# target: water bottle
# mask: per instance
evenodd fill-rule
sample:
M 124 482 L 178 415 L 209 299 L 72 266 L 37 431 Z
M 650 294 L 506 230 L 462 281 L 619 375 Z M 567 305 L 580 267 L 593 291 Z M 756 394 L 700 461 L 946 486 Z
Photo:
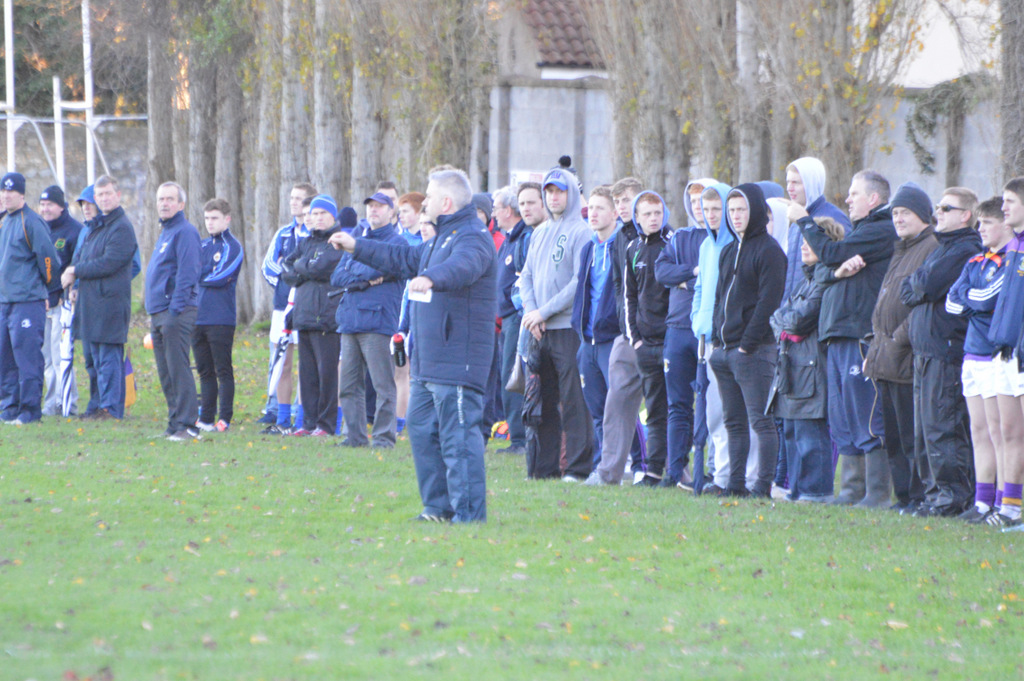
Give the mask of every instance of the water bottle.
M 404 344 L 404 337 L 402 333 L 397 333 L 392 336 L 393 352 L 393 356 L 396 367 L 403 367 L 406 363 L 406 354 Z

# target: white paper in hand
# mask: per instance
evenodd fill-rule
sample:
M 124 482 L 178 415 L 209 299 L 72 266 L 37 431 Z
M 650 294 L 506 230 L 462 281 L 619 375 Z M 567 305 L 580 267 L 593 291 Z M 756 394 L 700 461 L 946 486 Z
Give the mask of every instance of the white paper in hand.
M 413 302 L 430 303 L 432 298 L 432 289 L 421 292 L 409 291 L 408 299 Z

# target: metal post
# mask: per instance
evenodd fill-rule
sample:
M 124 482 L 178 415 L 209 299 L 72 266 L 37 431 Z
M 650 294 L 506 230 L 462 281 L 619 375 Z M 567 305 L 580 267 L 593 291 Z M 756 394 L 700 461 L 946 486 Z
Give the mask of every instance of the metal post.
M 86 125 L 91 134 L 87 134 L 86 146 L 87 184 L 93 184 L 95 179 L 95 153 L 93 137 L 95 133 L 94 120 L 94 103 L 91 48 L 91 18 L 89 6 L 89 0 L 82 0 L 83 65 L 84 71 L 84 92 Z
M 4 14 L 5 32 L 5 65 L 6 87 L 6 100 L 4 108 L 8 116 L 6 123 L 7 151 L 7 171 L 14 171 L 16 166 L 15 143 L 15 133 L 18 126 L 10 117 L 15 113 L 15 61 L 13 23 L 13 0 L 5 0 Z
M 62 115 L 61 85 L 59 76 L 53 76 L 54 100 L 54 130 L 55 152 L 57 183 L 62 189 L 65 187 L 65 163 Z

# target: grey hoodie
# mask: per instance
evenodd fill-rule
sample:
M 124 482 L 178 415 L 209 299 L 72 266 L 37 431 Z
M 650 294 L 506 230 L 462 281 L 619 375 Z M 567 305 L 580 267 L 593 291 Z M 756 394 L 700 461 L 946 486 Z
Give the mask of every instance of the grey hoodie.
M 568 194 L 566 209 L 557 221 L 548 210 L 549 219 L 536 228 L 533 234 L 525 266 L 520 277 L 520 290 L 525 312 L 539 310 L 548 329 L 571 329 L 572 306 L 575 294 L 581 249 L 590 239 L 591 231 L 581 214 L 580 192 L 577 178 L 563 169 L 557 168 L 546 174 L 542 187 L 554 180 L 562 181 L 566 186 Z

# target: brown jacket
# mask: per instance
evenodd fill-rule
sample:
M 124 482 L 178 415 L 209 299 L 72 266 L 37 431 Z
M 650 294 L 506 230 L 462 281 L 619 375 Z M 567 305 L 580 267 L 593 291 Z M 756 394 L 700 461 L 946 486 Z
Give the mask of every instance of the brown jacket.
M 864 371 L 868 378 L 906 384 L 912 383 L 913 377 L 912 349 L 909 337 L 909 308 L 899 299 L 902 282 L 919 268 L 929 253 L 939 245 L 932 226 L 928 226 L 917 236 L 908 240 L 901 239 L 897 241 L 872 314 L 872 337 L 866 357 Z

